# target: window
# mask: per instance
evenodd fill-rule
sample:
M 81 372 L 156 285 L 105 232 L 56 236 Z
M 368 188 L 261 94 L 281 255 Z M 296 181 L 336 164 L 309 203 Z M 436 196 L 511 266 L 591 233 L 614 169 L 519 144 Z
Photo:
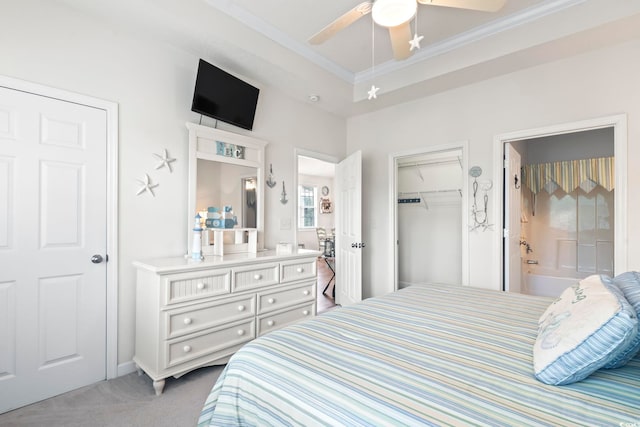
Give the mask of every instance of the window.
M 301 185 L 298 186 L 298 228 L 315 228 L 317 225 L 317 191 L 316 187 Z

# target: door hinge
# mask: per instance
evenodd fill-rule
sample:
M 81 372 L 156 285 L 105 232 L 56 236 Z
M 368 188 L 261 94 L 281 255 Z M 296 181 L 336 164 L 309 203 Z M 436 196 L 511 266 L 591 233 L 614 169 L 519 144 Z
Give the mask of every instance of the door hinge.
M 508 238 L 509 236 L 509 230 L 507 229 L 503 229 L 503 238 Z
M 105 262 L 108 262 L 109 260 L 109 256 L 107 253 L 105 256 Z

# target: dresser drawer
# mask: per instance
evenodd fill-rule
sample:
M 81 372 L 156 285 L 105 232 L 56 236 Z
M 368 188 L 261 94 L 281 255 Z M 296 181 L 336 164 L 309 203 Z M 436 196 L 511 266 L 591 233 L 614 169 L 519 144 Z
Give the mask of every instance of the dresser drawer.
M 178 339 L 171 341 L 165 341 L 165 360 L 164 369 L 175 366 L 206 355 L 216 353 L 243 343 L 251 341 L 255 338 L 255 319 L 251 318 L 243 322 L 239 322 L 231 326 L 227 326 L 216 330 L 206 330 L 200 333 L 192 335 L 182 339 Z
M 285 326 L 314 316 L 316 310 L 315 301 L 309 303 L 297 306 L 290 309 L 263 315 L 258 317 L 258 336 L 263 335 L 271 331 L 281 328 Z
M 164 338 L 168 339 L 231 322 L 237 321 L 249 317 L 253 317 L 256 313 L 256 300 L 253 294 L 237 297 L 226 298 L 203 304 L 193 305 L 184 308 L 168 310 L 163 313 L 164 321 L 166 326 Z
M 283 261 L 280 265 L 280 281 L 281 283 L 311 278 L 315 278 L 317 275 L 317 261 L 316 257 L 311 259 L 289 261 Z
M 279 264 L 275 263 L 266 263 L 264 264 L 255 264 L 250 266 L 234 268 L 233 271 L 233 292 L 237 292 L 275 284 L 279 283 Z
M 289 306 L 315 300 L 316 288 L 316 281 L 308 281 L 300 284 L 290 285 L 285 287 L 281 287 L 277 290 L 272 291 L 258 292 L 257 296 L 258 302 L 258 314 L 276 310 Z
M 231 285 L 231 269 L 219 269 L 212 270 L 173 274 L 164 276 L 162 281 L 164 286 L 163 299 L 163 304 L 167 305 L 196 299 L 206 297 L 226 294 L 230 293 Z

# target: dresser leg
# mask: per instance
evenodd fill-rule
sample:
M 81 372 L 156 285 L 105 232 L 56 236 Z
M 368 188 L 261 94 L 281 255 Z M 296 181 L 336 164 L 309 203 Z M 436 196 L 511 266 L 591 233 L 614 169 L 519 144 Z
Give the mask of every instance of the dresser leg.
M 139 365 L 138 367 L 137 363 L 135 366 L 137 373 L 138 376 L 142 376 L 143 372 L 143 371 Z
M 153 384 L 154 389 L 157 396 L 161 395 L 163 391 L 165 385 L 165 381 L 163 378 L 162 380 L 154 381 Z

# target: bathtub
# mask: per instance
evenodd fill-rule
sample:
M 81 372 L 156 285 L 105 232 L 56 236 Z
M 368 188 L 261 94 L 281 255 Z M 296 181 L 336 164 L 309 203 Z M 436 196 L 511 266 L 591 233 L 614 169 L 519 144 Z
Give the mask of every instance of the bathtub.
M 555 297 L 559 297 L 562 292 L 563 291 L 582 279 L 578 278 L 560 277 L 529 273 L 524 273 L 525 279 L 525 292 L 528 294 L 533 295 Z

